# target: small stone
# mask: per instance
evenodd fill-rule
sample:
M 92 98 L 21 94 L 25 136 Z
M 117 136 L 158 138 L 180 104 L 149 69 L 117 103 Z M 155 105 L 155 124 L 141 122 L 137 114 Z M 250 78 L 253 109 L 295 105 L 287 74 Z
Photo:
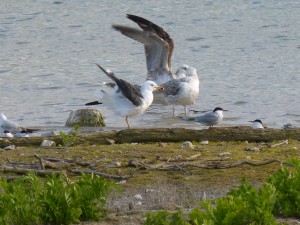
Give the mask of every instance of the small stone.
M 104 120 L 102 115 L 101 111 L 100 111 L 96 109 L 77 109 L 79 110 L 71 111 L 65 125 L 71 127 L 78 125 L 84 127 L 92 127 L 105 126 Z
M 114 164 L 116 167 L 121 167 L 121 162 L 117 161 L 115 161 Z
M 125 184 L 126 182 L 126 180 L 122 180 L 118 182 L 115 183 L 118 184 Z
M 134 198 L 137 200 L 142 200 L 142 195 L 140 194 L 136 194 L 135 196 L 134 194 Z
M 108 168 L 121 167 L 121 162 L 117 161 L 113 161 L 106 166 Z
M 137 201 L 136 204 L 137 206 L 141 206 L 142 204 L 142 202 L 141 201 Z
M 167 145 L 167 143 L 161 142 L 159 143 L 159 147 L 163 147 L 164 149 Z
M 244 150 L 247 151 L 253 151 L 258 152 L 261 150 L 257 147 L 245 147 Z
M 137 160 L 138 159 L 131 158 L 133 159 L 129 159 L 128 162 L 128 166 L 133 167 L 138 167 L 138 163 L 139 164 Z
M 251 160 L 251 156 L 246 156 L 246 160 Z
M 58 136 L 59 134 L 59 132 L 52 130 L 51 131 L 44 133 L 41 134 L 42 137 L 49 137 Z
M 40 146 L 43 147 L 49 147 L 54 146 L 57 144 L 53 141 L 49 140 L 43 140 Z
M 115 140 L 106 138 L 107 142 L 112 145 L 115 144 Z
M 15 145 L 11 145 L 7 146 L 3 149 L 7 151 L 8 150 L 14 150 L 15 149 Z
M 231 153 L 229 152 L 221 152 L 223 153 L 219 153 L 218 156 L 220 156 L 231 155 Z
M 203 141 L 201 141 L 200 144 L 205 145 L 209 144 L 209 141 L 207 140 Z
M 193 149 L 194 147 L 194 146 L 190 141 L 186 141 L 182 143 L 181 148 L 182 149 L 189 148 Z

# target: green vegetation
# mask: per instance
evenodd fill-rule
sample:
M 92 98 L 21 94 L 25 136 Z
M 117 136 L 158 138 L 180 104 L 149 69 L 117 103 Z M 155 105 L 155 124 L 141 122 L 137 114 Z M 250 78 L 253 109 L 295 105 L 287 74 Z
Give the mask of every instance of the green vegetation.
M 290 217 L 300 217 L 300 160 L 293 159 L 290 163 L 294 166 L 291 168 L 283 167 L 276 173 L 269 178 L 268 182 L 273 185 L 276 189 L 277 193 L 276 204 L 275 202 L 274 213 L 277 215 L 282 215 Z
M 61 131 L 59 132 L 59 136 L 62 142 L 62 145 L 66 147 L 74 145 L 75 142 L 78 137 L 79 129 L 80 127 L 77 125 L 76 124 L 73 128 L 73 130 L 68 134 L 64 133 L 66 132 Z
M 104 206 L 111 191 L 115 187 L 114 183 L 93 175 L 84 175 L 76 181 L 72 181 L 63 175 L 58 176 L 52 175 L 47 177 L 45 181 L 32 174 L 30 174 L 8 183 L 4 178 L 0 182 L 0 224 L 6 225 L 17 224 L 38 224 L 42 223 L 51 224 L 66 224 L 77 223 L 81 220 L 90 221 L 96 221 L 101 219 L 105 214 Z
M 146 220 L 145 225 L 156 225 L 160 224 L 167 225 L 179 224 L 206 225 L 228 225 L 232 224 L 243 225 L 247 224 L 266 225 L 273 225 L 277 224 L 274 216 L 282 216 L 280 215 L 299 217 L 300 215 L 300 160 L 293 159 L 291 162 L 293 169 L 291 169 L 284 167 L 269 178 L 267 182 L 263 183 L 261 187 L 257 189 L 252 186 L 245 179 L 238 188 L 230 191 L 226 197 L 218 198 L 213 205 L 210 200 L 204 202 L 200 202 L 202 209 L 194 208 L 189 214 L 189 219 L 185 219 L 183 214 L 180 211 L 173 213 L 165 211 L 159 211 L 156 213 L 149 213 Z

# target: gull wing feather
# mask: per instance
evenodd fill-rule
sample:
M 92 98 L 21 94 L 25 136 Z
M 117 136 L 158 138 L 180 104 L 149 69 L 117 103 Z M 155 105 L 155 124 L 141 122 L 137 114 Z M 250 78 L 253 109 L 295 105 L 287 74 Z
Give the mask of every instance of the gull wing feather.
M 97 64 L 98 67 L 110 78 L 115 82 L 123 95 L 136 106 L 138 106 L 142 104 L 142 102 L 141 98 L 143 98 L 143 96 L 140 91 L 136 86 L 132 85 L 128 82 L 124 80 L 120 79 L 119 79 L 111 72 L 109 72 Z
M 150 21 L 140 17 L 128 14 L 127 17 L 138 24 L 142 29 L 142 30 L 137 29 L 126 26 L 116 25 L 111 26 L 116 30 L 120 32 L 124 35 L 133 39 L 143 44 L 145 50 L 147 69 L 149 78 L 153 80 L 157 79 L 159 74 L 166 74 L 172 78 L 173 76 L 171 70 L 171 60 L 172 54 L 174 47 L 174 43 L 167 32 L 166 32 L 160 27 Z

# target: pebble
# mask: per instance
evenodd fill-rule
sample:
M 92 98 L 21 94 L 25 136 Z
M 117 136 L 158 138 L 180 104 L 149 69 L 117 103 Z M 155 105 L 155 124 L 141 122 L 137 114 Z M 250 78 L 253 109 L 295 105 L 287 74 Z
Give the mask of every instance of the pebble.
M 189 148 L 193 149 L 194 147 L 194 146 L 190 141 L 186 141 L 182 143 L 181 148 L 182 149 Z
M 134 194 L 134 198 L 137 200 L 142 200 L 142 195 L 140 194 L 136 194 L 135 196 Z
M 54 146 L 57 144 L 53 141 L 49 140 L 43 140 L 40 146 L 43 147 L 49 147 Z
M 137 160 L 138 159 L 132 158 L 128 160 L 128 166 L 133 167 L 138 167 L 138 163 L 139 164 Z
M 15 149 L 15 145 L 10 145 L 8 146 L 7 146 L 3 149 L 6 150 L 14 150 Z
M 253 151 L 258 152 L 261 150 L 257 147 L 245 147 L 244 150 L 247 151 Z
M 205 145 L 209 144 L 209 141 L 207 140 L 203 141 L 201 141 L 200 144 Z
M 219 153 L 218 156 L 231 155 L 231 153 L 229 152 L 221 152 L 223 153 Z

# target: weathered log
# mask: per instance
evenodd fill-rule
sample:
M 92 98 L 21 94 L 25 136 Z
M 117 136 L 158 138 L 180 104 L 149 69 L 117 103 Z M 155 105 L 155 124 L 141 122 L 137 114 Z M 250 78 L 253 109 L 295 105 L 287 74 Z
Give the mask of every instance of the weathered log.
M 170 142 L 193 141 L 200 141 L 204 140 L 215 141 L 236 141 L 265 142 L 270 142 L 275 140 L 292 139 L 300 140 L 300 129 L 273 129 L 255 130 L 250 127 L 219 127 L 212 130 L 205 129 L 199 130 L 195 130 L 180 128 L 171 128 L 173 129 L 166 128 L 144 129 L 130 129 L 119 131 L 116 139 L 117 143 L 146 142 Z
M 69 170 L 68 172 L 76 174 L 80 174 L 85 173 L 90 174 L 94 174 L 105 178 L 117 180 L 123 180 L 128 179 L 127 177 L 123 176 L 116 175 L 112 175 L 96 171 L 92 170 L 84 170 L 72 169 L 74 170 Z
M 74 144 L 112 144 L 107 141 L 108 139 L 113 140 L 117 143 L 129 143 L 136 142 L 140 143 L 159 142 L 171 142 L 194 141 L 201 141 L 205 140 L 214 141 L 239 141 L 262 142 L 270 142 L 276 140 L 284 140 L 289 139 L 300 140 L 300 129 L 296 128 L 290 129 L 270 129 L 272 128 L 261 130 L 257 129 L 255 130 L 250 127 L 217 127 L 212 130 L 204 129 L 200 130 L 196 130 L 180 128 L 158 128 L 136 129 L 129 129 L 118 131 L 108 131 L 78 135 Z M 0 147 L 4 147 L 10 144 L 13 144 L 17 146 L 39 146 L 45 137 L 31 137 L 27 138 L 15 138 L 8 140 L 9 139 L 0 138 Z M 62 144 L 61 138 L 58 136 L 46 138 L 54 141 L 58 144 Z
M 22 175 L 27 174 L 31 172 L 32 172 L 38 175 L 39 176 L 45 176 L 49 175 L 54 174 L 58 176 L 59 175 L 65 171 L 59 171 L 41 170 L 29 169 L 13 167 L 7 166 L 3 166 L 2 168 L 2 172 L 7 173 L 14 173 Z

